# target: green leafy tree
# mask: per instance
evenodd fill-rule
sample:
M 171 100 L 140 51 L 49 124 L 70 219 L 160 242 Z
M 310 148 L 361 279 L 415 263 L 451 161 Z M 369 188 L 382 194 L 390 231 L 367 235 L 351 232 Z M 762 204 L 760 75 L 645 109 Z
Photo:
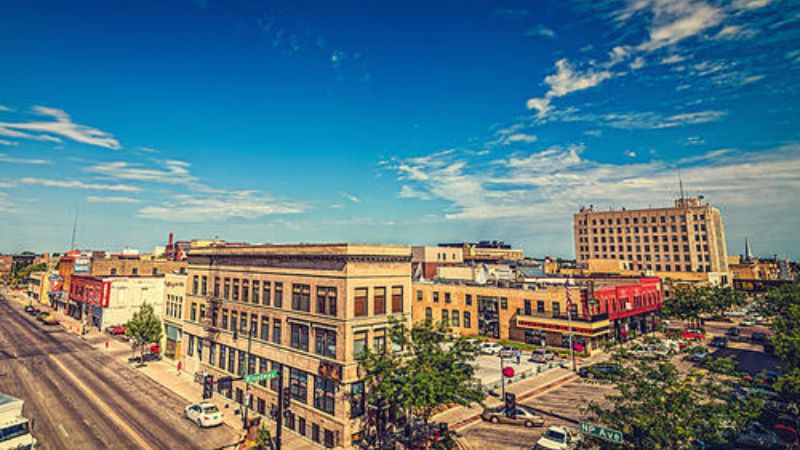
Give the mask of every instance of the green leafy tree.
M 258 429 L 256 436 L 255 445 L 255 449 L 260 450 L 268 450 L 272 448 L 272 440 L 271 435 L 268 429 L 262 427 Z
M 671 298 L 665 301 L 663 311 L 666 316 L 686 320 L 690 325 L 701 326 L 703 317 L 719 315 L 734 307 L 744 305 L 744 298 L 740 293 L 729 287 L 723 286 L 687 285 L 678 287 Z
M 423 322 L 409 328 L 403 324 L 394 323 L 390 330 L 391 347 L 402 351 L 365 351 L 359 358 L 360 367 L 364 374 L 364 380 L 368 390 L 368 397 L 371 404 L 391 404 L 401 409 L 409 419 L 420 419 L 426 425 L 439 407 L 446 405 L 470 405 L 483 402 L 485 394 L 479 382 L 474 377 L 474 368 L 468 363 L 475 359 L 479 351 L 478 346 L 462 337 L 449 334 L 446 326 Z
M 784 364 L 785 373 L 778 379 L 776 386 L 783 399 L 800 403 L 800 283 L 793 283 L 776 288 L 770 291 L 757 301 L 757 308 L 762 314 L 774 317 L 772 328 L 773 330 L 772 342 L 774 346 L 776 355 Z
M 604 448 L 641 448 L 657 450 L 678 450 L 692 448 L 699 440 L 707 444 L 724 445 L 728 437 L 742 429 L 751 419 L 757 416 L 762 402 L 756 399 L 732 401 L 734 386 L 728 377 L 699 372 L 681 373 L 670 363 L 635 362 L 624 369 L 622 377 L 616 383 L 617 392 L 606 397 L 612 406 L 604 407 L 596 403 L 591 403 L 588 408 L 589 420 L 598 422 L 607 427 L 621 431 L 625 436 L 625 444 L 615 446 L 588 436 L 586 440 L 586 446 L 600 445 Z
M 152 305 L 144 302 L 134 314 L 132 318 L 126 324 L 125 334 L 130 340 L 134 352 L 138 349 L 140 352 L 140 362 L 144 365 L 144 355 L 146 346 L 150 344 L 159 342 L 162 337 L 162 327 L 161 322 L 156 315 Z

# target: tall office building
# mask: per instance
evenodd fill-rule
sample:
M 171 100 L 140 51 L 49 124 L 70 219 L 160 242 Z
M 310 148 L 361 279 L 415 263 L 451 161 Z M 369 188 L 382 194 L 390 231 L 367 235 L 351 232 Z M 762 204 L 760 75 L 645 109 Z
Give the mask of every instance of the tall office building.
M 724 226 L 719 210 L 702 201 L 702 197 L 676 199 L 673 207 L 652 208 L 633 210 L 624 209 L 619 210 L 597 211 L 591 206 L 587 208 L 583 207 L 574 216 L 574 237 L 576 258 L 581 264 L 593 259 L 613 259 L 629 261 L 632 269 L 640 271 L 668 272 L 728 273 Z
M 215 378 L 265 372 L 274 369 L 283 370 L 285 387 L 291 391 L 292 404 L 284 422 L 285 427 L 307 438 L 310 445 L 349 448 L 359 440 L 367 409 L 364 387 L 356 356 L 367 347 L 375 351 L 400 351 L 388 338 L 392 320 L 410 323 L 411 253 L 409 246 L 343 244 L 223 246 L 191 249 L 188 254 L 188 278 L 183 330 L 184 367 L 192 373 L 209 373 Z M 277 379 L 249 384 L 249 403 L 243 381 L 234 381 L 231 388 L 220 389 L 219 393 L 240 403 L 248 403 L 252 413 L 270 418 L 277 406 Z

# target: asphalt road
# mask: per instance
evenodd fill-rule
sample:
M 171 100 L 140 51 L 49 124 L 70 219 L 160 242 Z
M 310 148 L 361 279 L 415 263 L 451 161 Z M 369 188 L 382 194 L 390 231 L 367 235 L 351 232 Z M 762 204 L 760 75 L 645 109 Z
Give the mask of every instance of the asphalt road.
M 21 305 L 6 300 L 0 294 L 0 391 L 25 400 L 24 415 L 35 420 L 34 434 L 43 449 L 214 449 L 233 444 L 236 439 L 234 431 L 225 425 L 211 429 L 201 429 L 181 416 L 186 401 L 127 366 L 95 350 L 79 337 L 65 332 L 60 326 L 45 326 L 23 312 Z

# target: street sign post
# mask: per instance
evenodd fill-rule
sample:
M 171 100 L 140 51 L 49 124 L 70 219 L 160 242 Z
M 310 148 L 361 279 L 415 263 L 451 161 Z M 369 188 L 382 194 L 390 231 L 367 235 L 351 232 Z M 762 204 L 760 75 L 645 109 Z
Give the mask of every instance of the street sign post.
M 611 442 L 620 444 L 624 442 L 624 435 L 619 431 L 606 428 L 588 422 L 580 421 L 579 431 L 584 434 L 606 440 Z
M 243 381 L 246 383 L 251 383 L 258 382 L 277 377 L 277 370 L 272 370 L 265 372 L 257 373 L 243 376 Z

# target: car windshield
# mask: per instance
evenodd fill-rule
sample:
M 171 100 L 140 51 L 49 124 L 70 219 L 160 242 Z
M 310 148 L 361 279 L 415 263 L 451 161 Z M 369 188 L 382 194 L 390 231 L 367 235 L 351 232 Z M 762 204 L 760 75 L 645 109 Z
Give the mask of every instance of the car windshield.
M 547 353 L 547 351 L 542 349 L 538 349 L 533 352 L 536 354 L 543 355 Z
M 565 434 L 555 430 L 548 430 L 544 433 L 544 437 L 548 439 L 559 443 L 563 443 L 565 440 Z
M 215 406 L 211 405 L 213 406 L 207 406 L 203 408 L 203 412 L 207 414 L 211 414 L 219 412 L 219 410 L 217 406 Z

